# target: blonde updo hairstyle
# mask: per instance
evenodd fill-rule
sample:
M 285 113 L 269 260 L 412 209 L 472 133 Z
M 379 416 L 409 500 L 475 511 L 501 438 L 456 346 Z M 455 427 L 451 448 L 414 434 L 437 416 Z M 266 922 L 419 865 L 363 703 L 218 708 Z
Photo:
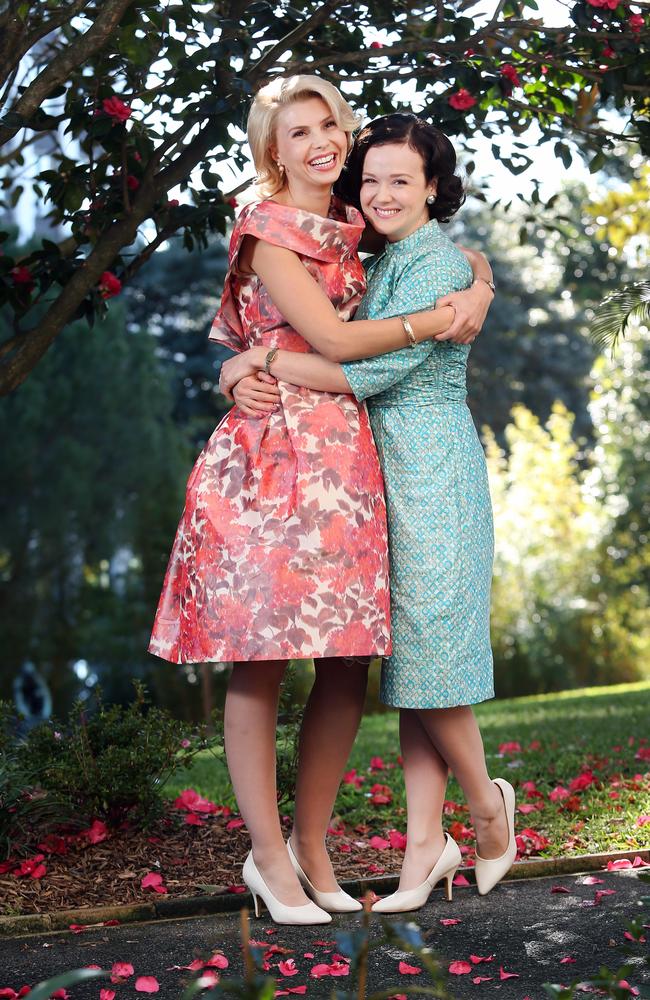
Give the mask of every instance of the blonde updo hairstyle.
M 255 97 L 248 116 L 247 127 L 248 140 L 257 172 L 256 188 L 261 197 L 270 197 L 284 187 L 285 179 L 271 153 L 271 146 L 275 140 L 278 114 L 283 108 L 300 101 L 317 97 L 325 102 L 337 124 L 348 135 L 348 153 L 352 146 L 354 132 L 361 122 L 335 86 L 328 81 L 314 75 L 296 75 L 275 78 L 259 90 Z

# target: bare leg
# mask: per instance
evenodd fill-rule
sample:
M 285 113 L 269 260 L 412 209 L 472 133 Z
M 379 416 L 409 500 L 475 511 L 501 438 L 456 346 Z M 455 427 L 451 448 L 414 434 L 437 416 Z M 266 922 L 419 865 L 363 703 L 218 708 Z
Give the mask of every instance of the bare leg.
M 368 662 L 350 662 L 332 658 L 315 661 L 316 676 L 304 713 L 300 737 L 300 747 L 293 831 L 291 835 L 292 848 L 309 878 L 317 889 L 325 892 L 336 891 L 338 887 L 325 846 L 325 838 L 343 773 L 360 723 L 366 693 Z
M 308 902 L 290 863 L 281 829 L 277 805 L 276 778 L 276 733 L 279 690 L 286 666 L 285 661 L 258 661 L 235 664 L 228 688 L 225 707 L 225 745 L 230 776 L 239 808 L 251 838 L 254 861 L 273 894 L 286 906 L 300 906 Z
M 466 797 L 477 839 L 477 850 L 481 857 L 488 859 L 499 857 L 506 849 L 508 842 L 508 828 L 501 794 L 488 775 L 480 729 L 470 705 L 451 708 L 418 710 L 418 716 L 432 742 L 455 775 Z
M 429 737 L 420 720 L 416 710 L 400 709 L 400 740 L 407 800 L 407 845 L 400 876 L 399 890 L 408 890 L 420 885 L 431 872 L 445 846 L 445 840 L 442 825 L 442 813 L 448 776 L 448 767 Z

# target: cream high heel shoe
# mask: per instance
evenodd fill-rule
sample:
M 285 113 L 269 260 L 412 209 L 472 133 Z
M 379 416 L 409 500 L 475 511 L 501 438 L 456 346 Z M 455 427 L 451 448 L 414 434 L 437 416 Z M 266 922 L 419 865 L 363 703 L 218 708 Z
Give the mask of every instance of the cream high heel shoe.
M 461 863 L 462 857 L 457 844 L 449 835 L 445 833 L 446 843 L 442 853 L 426 880 L 414 889 L 398 891 L 374 903 L 371 912 L 388 913 L 403 912 L 418 909 L 425 904 L 432 890 L 440 880 L 445 879 L 446 883 L 446 897 L 448 901 L 452 901 L 452 881 Z
M 298 906 L 288 906 L 280 902 L 273 894 L 265 882 L 255 864 L 251 851 L 248 855 L 243 866 L 242 877 L 244 882 L 249 889 L 253 897 L 256 918 L 259 917 L 259 898 L 261 898 L 268 910 L 273 921 L 279 924 L 301 925 L 322 924 L 330 923 L 332 918 L 329 914 L 312 902 Z
M 316 889 L 304 871 L 295 855 L 289 841 L 287 841 L 287 849 L 291 863 L 304 889 L 312 898 L 317 905 L 329 913 L 357 912 L 363 909 L 362 903 L 355 899 L 339 887 L 338 891 L 326 892 L 320 891 Z
M 509 838 L 505 852 L 496 859 L 483 859 L 476 853 L 475 860 L 475 876 L 479 895 L 485 895 L 497 884 L 510 869 L 516 858 L 517 848 L 515 838 L 514 816 L 515 812 L 515 794 L 514 789 L 510 783 L 504 779 L 498 778 L 492 781 L 499 789 L 502 796 L 508 824 Z

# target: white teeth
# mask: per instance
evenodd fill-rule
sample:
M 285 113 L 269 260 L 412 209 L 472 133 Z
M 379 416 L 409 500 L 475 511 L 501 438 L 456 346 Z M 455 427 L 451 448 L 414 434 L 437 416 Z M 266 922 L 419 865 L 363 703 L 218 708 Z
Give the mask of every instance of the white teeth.
M 335 160 L 335 155 L 331 153 L 331 155 L 311 161 L 310 164 L 312 166 L 322 166 L 332 164 Z
M 380 216 L 392 216 L 396 214 L 401 210 L 397 209 L 385 209 L 375 208 L 376 214 Z

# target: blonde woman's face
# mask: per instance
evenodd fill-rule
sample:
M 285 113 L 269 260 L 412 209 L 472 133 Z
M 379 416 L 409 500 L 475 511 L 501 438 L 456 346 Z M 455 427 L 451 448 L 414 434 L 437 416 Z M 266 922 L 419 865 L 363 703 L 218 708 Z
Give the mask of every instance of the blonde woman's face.
M 271 149 L 274 159 L 284 165 L 287 180 L 291 183 L 332 186 L 339 177 L 347 156 L 348 146 L 348 135 L 339 127 L 328 106 L 321 98 L 314 97 L 298 101 L 282 109 L 278 115 L 275 142 Z

